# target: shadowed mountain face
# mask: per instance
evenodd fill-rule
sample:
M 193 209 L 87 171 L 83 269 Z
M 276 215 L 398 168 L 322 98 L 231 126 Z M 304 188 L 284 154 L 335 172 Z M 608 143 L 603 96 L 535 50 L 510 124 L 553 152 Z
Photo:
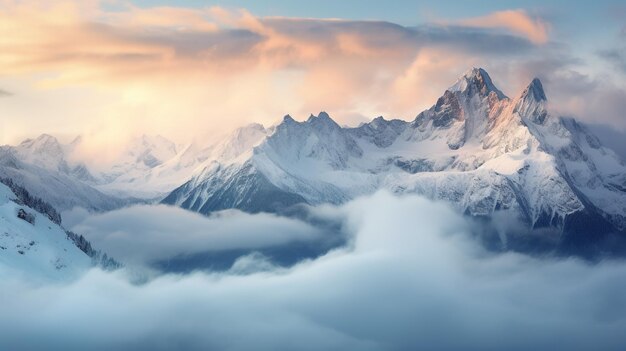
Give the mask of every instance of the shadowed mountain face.
M 485 70 L 475 68 L 465 74 L 439 98 L 433 107 L 421 113 L 411 122 L 379 118 L 355 128 L 342 128 L 323 112 L 300 123 L 288 116 L 277 126 L 267 129 L 251 143 L 240 137 L 251 134 L 247 129 L 259 130 L 258 124 L 236 131 L 237 142 L 231 146 L 237 152 L 223 152 L 221 157 L 208 158 L 190 180 L 167 196 L 164 202 L 204 213 L 226 208 L 236 208 L 251 212 L 283 210 L 297 203 L 317 204 L 338 203 L 383 189 L 399 194 L 413 193 L 448 202 L 460 212 L 492 221 L 496 218 L 508 218 L 497 226 L 503 246 L 514 245 L 519 238 L 512 233 L 543 232 L 541 238 L 564 245 L 575 245 L 603 240 L 608 233 L 623 232 L 626 228 L 626 166 L 615 153 L 601 145 L 598 139 L 576 121 L 551 115 L 546 106 L 547 98 L 540 81 L 535 79 L 516 98 L 509 98 L 497 88 Z

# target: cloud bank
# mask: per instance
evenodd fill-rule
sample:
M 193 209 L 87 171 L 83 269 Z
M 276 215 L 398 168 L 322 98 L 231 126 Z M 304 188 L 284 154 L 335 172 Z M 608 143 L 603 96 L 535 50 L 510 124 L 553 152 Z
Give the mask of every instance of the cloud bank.
M 312 111 L 329 110 L 344 123 L 356 123 L 377 115 L 410 119 L 432 104 L 455 79 L 472 65 L 483 66 L 488 62 L 536 53 L 537 46 L 526 33 L 503 31 L 488 24 L 457 25 L 427 24 L 412 27 L 377 21 L 259 17 L 243 9 L 166 7 L 139 7 L 124 1 L 112 3 L 99 1 L 29 1 L 0 2 L 0 62 L 3 87 L 24 92 L 5 101 L 6 114 L 14 117 L 13 127 L 2 139 L 13 142 L 33 133 L 33 125 L 47 133 L 68 134 L 76 133 L 95 134 L 89 139 L 99 153 L 135 133 L 160 133 L 176 138 L 189 138 L 189 124 L 207 132 L 222 131 L 251 122 L 273 123 L 289 112 L 297 118 L 306 118 Z
M 350 245 L 287 269 L 267 269 L 263 272 L 244 275 L 231 272 L 187 275 L 165 275 L 143 284 L 132 285 L 122 271 L 112 274 L 94 270 L 72 284 L 41 286 L 28 282 L 3 279 L 0 294 L 4 307 L 0 316 L 0 347 L 4 349 L 127 350 L 158 350 L 175 349 L 198 350 L 413 350 L 417 349 L 458 350 L 536 350 L 551 349 L 586 350 L 590 349 L 617 350 L 622 349 L 626 327 L 626 263 L 608 261 L 593 266 L 577 260 L 538 259 L 512 253 L 494 254 L 486 252 L 467 234 L 471 228 L 465 220 L 446 206 L 416 197 L 396 198 L 384 192 L 371 197 L 360 199 L 340 207 L 317 208 L 317 217 L 342 218 L 351 238 Z M 259 259 L 248 256 L 248 264 Z
M 456 21 L 441 20 L 409 26 L 380 21 L 270 17 L 258 17 L 246 10 L 217 7 L 192 8 L 181 6 L 140 7 L 128 1 L 0 1 L 0 85 L 9 91 L 21 91 L 3 100 L 4 115 L 11 117 L 11 127 L 0 132 L 0 143 L 14 143 L 43 132 L 72 138 L 77 134 L 85 135 L 86 160 L 115 154 L 130 137 L 140 134 L 161 134 L 182 143 L 192 138 L 208 138 L 252 122 L 272 125 L 287 113 L 301 120 L 320 110 L 328 111 L 341 123 L 354 125 L 379 115 L 410 120 L 434 103 L 462 72 L 473 66 L 486 68 L 503 91 L 514 97 L 537 75 L 542 79 L 554 109 L 596 124 L 603 124 L 625 131 L 626 124 L 618 97 L 626 94 L 626 87 L 612 74 L 602 74 L 602 63 L 612 67 L 620 58 L 616 51 L 606 50 L 602 62 L 587 62 L 574 52 L 575 47 L 552 37 L 552 22 L 522 9 L 503 10 Z M 591 85 L 566 79 L 577 74 L 602 85 Z M 576 85 L 588 88 L 571 91 Z
M 323 231 L 299 220 L 264 213 L 258 214 L 249 214 L 235 210 L 223 211 L 208 217 L 176 207 L 160 205 L 138 205 L 127 208 L 88 216 L 72 225 L 72 230 L 83 235 L 97 247 L 124 262 L 131 265 L 149 266 L 153 262 L 163 261 L 180 256 L 191 256 L 195 254 L 226 251 L 252 251 L 298 243 L 308 243 L 333 239 L 326 237 Z

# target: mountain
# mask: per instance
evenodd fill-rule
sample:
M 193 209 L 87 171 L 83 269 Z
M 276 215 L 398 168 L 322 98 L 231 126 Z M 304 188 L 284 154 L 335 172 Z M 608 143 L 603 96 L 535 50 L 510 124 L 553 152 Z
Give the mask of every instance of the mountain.
M 12 180 L 53 205 L 60 210 L 67 210 L 77 207 L 98 211 L 109 210 L 123 206 L 129 201 L 105 194 L 90 185 L 95 182 L 95 178 L 85 165 L 68 161 L 68 156 L 75 144 L 63 145 L 54 137 L 44 134 L 35 139 L 29 139 L 16 146 L 0 146 L 0 178 L 7 178 Z
M 13 148 L 15 156 L 25 163 L 35 165 L 52 172 L 57 172 L 84 181 L 95 181 L 94 177 L 88 170 L 84 163 L 76 163 L 68 161 L 68 156 L 80 141 L 80 137 L 67 145 L 63 145 L 53 136 L 47 134 L 43 134 L 34 139 L 28 139 Z
M 493 223 L 504 245 L 514 245 L 518 237 L 510 234 L 520 228 L 555 242 L 572 242 L 579 245 L 603 239 L 607 233 L 626 231 L 626 167 L 616 154 L 607 148 L 584 126 L 572 119 L 552 115 L 548 108 L 548 99 L 540 81 L 536 79 L 512 99 L 497 88 L 485 69 L 475 68 L 465 73 L 428 109 L 418 114 L 412 121 L 388 120 L 380 117 L 356 127 L 341 127 L 325 111 L 300 122 L 287 115 L 277 125 L 267 128 L 259 124 L 245 126 L 224 137 L 205 143 L 201 140 L 179 145 L 161 136 L 142 136 L 132 140 L 108 167 L 93 168 L 76 160 L 74 153 L 82 147 L 83 139 L 79 138 L 68 144 L 61 144 L 53 136 L 43 135 L 14 146 L 0 147 L 0 177 L 9 178 L 62 211 L 77 206 L 97 211 L 110 210 L 132 202 L 158 200 L 202 213 L 232 208 L 253 212 L 280 212 L 298 204 L 340 203 L 383 189 L 399 194 L 413 193 L 448 202 L 460 212 Z
M 168 173 L 168 166 L 164 165 L 179 155 L 179 147 L 175 143 L 160 135 L 154 136 L 143 135 L 138 138 L 132 139 L 112 164 L 104 170 L 98 172 L 98 181 L 94 183 L 95 187 L 108 194 L 121 197 L 134 197 L 144 199 L 158 198 L 177 186 L 182 182 L 175 174 Z
M 34 139 L 28 139 L 15 146 L 0 146 L 0 177 L 11 179 L 28 189 L 61 210 L 68 210 L 74 207 L 82 207 L 91 211 L 108 211 L 131 203 L 147 201 L 162 197 L 184 182 L 194 168 L 188 169 L 192 163 L 183 166 L 175 160 L 184 161 L 185 151 L 197 156 L 191 145 L 178 153 L 178 146 L 162 136 L 150 136 L 144 135 L 130 141 L 112 164 L 105 167 L 93 167 L 77 160 L 84 141 L 82 137 L 78 137 L 69 144 L 63 144 L 51 135 L 43 134 Z
M 233 138 L 232 152 L 213 153 L 187 182 L 169 194 L 162 202 L 204 213 L 235 207 L 249 212 L 280 211 L 296 204 L 340 203 L 384 188 L 397 194 L 414 193 L 449 202 L 462 213 L 495 221 L 503 215 L 533 232 L 544 230 L 545 236 L 559 242 L 570 241 L 577 245 L 600 239 L 601 233 L 626 231 L 626 167 L 614 152 L 602 146 L 599 140 L 573 119 L 554 116 L 549 113 L 547 97 L 540 81 L 536 78 L 516 98 L 510 98 L 497 88 L 485 70 L 476 68 L 468 71 L 427 110 L 419 113 L 413 121 L 387 120 L 381 117 L 355 128 L 340 127 L 325 111 L 300 123 L 287 115 L 279 125 L 268 129 L 255 125 L 240 129 Z M 512 245 L 510 232 L 519 225 L 500 223 L 503 245 Z
M 95 188 L 108 194 L 120 197 L 133 197 L 146 200 L 161 199 L 186 181 L 205 164 L 206 160 L 229 160 L 237 158 L 242 153 L 248 151 L 266 137 L 266 130 L 260 125 L 256 124 L 247 128 L 243 128 L 224 138 L 218 138 L 205 145 L 197 142 L 192 142 L 185 145 L 178 145 L 161 136 L 149 136 L 145 135 L 131 141 L 111 166 L 103 170 L 96 172 L 97 181 L 92 183 Z
M 32 279 L 58 280 L 74 277 L 95 265 L 108 269 L 113 269 L 119 267 L 118 263 L 99 251 L 93 249 L 89 243 L 83 237 L 70 232 L 66 232 L 61 226 L 61 218 L 53 207 L 39 199 L 31 196 L 25 189 L 7 180 L 0 181 L 0 277 L 7 274 L 3 279 L 12 276 L 14 271 L 27 276 Z

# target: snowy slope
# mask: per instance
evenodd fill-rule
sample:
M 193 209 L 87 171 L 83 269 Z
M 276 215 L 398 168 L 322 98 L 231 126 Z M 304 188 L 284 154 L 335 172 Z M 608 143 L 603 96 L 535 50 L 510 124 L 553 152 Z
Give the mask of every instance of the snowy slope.
M 83 176 L 91 173 L 79 171 L 82 167 L 76 168 L 69 167 L 62 153 L 58 153 L 60 145 L 56 143 L 37 144 L 36 148 L 30 149 L 30 154 L 24 147 L 24 142 L 17 147 L 0 146 L 0 178 L 9 178 L 60 210 L 68 210 L 78 206 L 89 210 L 98 211 L 109 210 L 123 206 L 129 201 L 102 193 L 89 184 Z M 83 175 L 79 177 L 75 171 Z
M 50 173 L 68 183 L 72 182 L 95 189 L 105 197 L 131 200 L 136 199 L 151 200 L 161 198 L 183 183 L 208 159 L 235 160 L 241 153 L 248 152 L 266 137 L 266 130 L 260 125 L 254 124 L 237 130 L 227 137 L 213 141 L 205 145 L 194 142 L 180 146 L 160 135 L 154 136 L 144 135 L 130 140 L 116 158 L 103 164 L 87 164 L 75 161 L 77 157 L 72 153 L 82 147 L 83 138 L 79 137 L 69 144 L 60 144 L 56 138 L 45 134 L 33 139 L 29 139 L 14 147 L 4 146 L 5 154 L 13 155 L 22 168 L 31 168 L 44 169 L 34 173 Z M 56 199 L 49 199 L 63 210 L 65 205 Z M 67 201 L 77 196 L 70 191 Z M 96 200 L 100 196 L 91 196 Z M 4 162 L 10 166 L 12 162 Z M 108 208 L 104 206 L 90 206 Z
M 178 152 L 178 147 L 172 142 L 161 136 L 142 136 L 131 141 L 113 163 L 104 169 L 91 167 L 83 162 L 77 162 L 76 150 L 82 147 L 83 140 L 80 136 L 68 144 L 62 144 L 53 136 L 44 134 L 34 139 L 27 139 L 18 145 L 0 147 L 0 176 L 13 179 L 61 210 L 65 210 L 78 206 L 97 211 L 113 209 L 143 199 L 153 199 L 163 196 L 184 182 L 194 170 L 183 166 L 178 168 L 174 165 L 175 159 L 185 157 L 184 152 Z M 191 150 L 194 156 L 198 156 L 197 150 Z
M 125 154 L 111 169 L 102 173 L 103 181 L 95 186 L 102 191 L 120 196 L 131 196 L 148 199 L 161 198 L 188 180 L 191 175 L 198 171 L 208 159 L 224 162 L 236 162 L 243 154 L 248 153 L 266 137 L 267 133 L 264 127 L 257 123 L 238 129 L 226 137 L 215 140 L 207 145 L 202 145 L 195 142 L 182 146 L 177 146 L 170 141 L 160 136 L 154 137 L 145 136 L 129 145 Z
M 92 260 L 73 243 L 67 236 L 64 230 L 46 216 L 28 207 L 15 203 L 16 196 L 8 187 L 0 183 L 0 280 L 19 274 L 35 279 L 48 279 L 52 280 L 71 279 L 92 266 Z M 18 217 L 19 210 L 23 210 L 27 217 L 32 217 L 32 223 Z
M 234 157 L 219 157 L 212 154 L 188 181 L 165 198 L 164 202 L 204 213 L 223 208 L 234 207 L 252 211 L 275 211 L 299 202 L 314 204 L 329 202 L 337 203 L 384 188 L 397 193 L 419 193 L 429 197 L 448 201 L 461 212 L 476 216 L 491 216 L 501 211 L 513 214 L 530 228 L 551 227 L 560 231 L 582 221 L 608 222 L 618 230 L 626 230 L 626 167 L 622 161 L 575 121 L 550 115 L 546 106 L 547 99 L 540 81 L 535 79 L 513 100 L 496 88 L 488 74 L 483 69 L 472 69 L 465 74 L 429 109 L 421 113 L 411 122 L 378 118 L 356 128 L 342 128 L 323 112 L 299 123 L 287 115 L 279 125 L 267 130 L 266 136 L 260 141 L 255 138 L 246 152 L 243 147 Z
M 68 176 L 84 181 L 91 181 L 95 180 L 93 176 L 89 171 L 84 163 L 73 162 L 69 161 L 69 156 L 80 142 L 80 138 L 76 139 L 69 144 L 65 145 L 61 144 L 55 137 L 47 134 L 43 134 L 34 139 L 28 139 L 11 149 L 18 159 L 25 163 L 38 166 L 51 172 L 59 173 Z
M 159 172 L 165 162 L 172 160 L 179 154 L 178 147 L 175 143 L 159 135 L 155 136 L 142 135 L 141 137 L 131 140 L 113 164 L 105 170 L 97 172 L 99 180 L 93 185 L 98 189 L 108 194 L 123 197 L 133 197 L 145 199 L 157 198 L 176 186 L 169 184 L 167 180 L 160 179 Z M 173 183 L 180 183 L 175 178 Z

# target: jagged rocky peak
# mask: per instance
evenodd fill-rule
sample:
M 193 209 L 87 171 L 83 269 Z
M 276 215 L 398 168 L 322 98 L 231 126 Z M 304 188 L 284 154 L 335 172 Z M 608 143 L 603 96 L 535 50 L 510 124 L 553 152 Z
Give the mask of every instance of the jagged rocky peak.
M 546 106 L 547 98 L 541 82 L 538 78 L 534 78 L 528 86 L 526 87 L 517 100 L 514 111 L 518 113 L 524 119 L 529 120 L 537 124 L 544 124 L 548 115 Z
M 375 118 L 369 123 L 367 123 L 371 128 L 377 131 L 382 131 L 390 125 L 394 121 L 387 120 L 382 116 L 380 116 Z
M 433 109 L 434 116 L 433 121 L 433 126 L 438 127 L 449 127 L 454 120 L 464 120 L 465 116 L 464 111 L 457 97 L 451 92 L 447 90 L 442 97 L 438 99 Z
M 327 112 L 323 111 L 321 111 L 318 115 L 317 117 L 321 119 L 327 119 L 332 120 Z
M 52 148 L 58 148 L 60 151 L 61 145 L 55 137 L 48 134 L 42 134 L 35 139 L 27 139 L 21 142 L 20 146 L 24 148 L 35 150 L 49 150 Z
M 340 126 L 325 112 L 320 112 L 317 116 L 312 115 L 305 121 L 301 122 L 295 121 L 291 118 L 286 116 L 280 124 L 275 128 L 275 132 L 270 135 L 265 143 L 261 144 L 257 152 L 268 151 L 269 154 L 278 155 L 284 160 L 291 162 L 297 162 L 307 159 L 325 160 L 334 169 L 345 168 L 349 157 L 358 157 L 362 156 L 362 151 L 349 133 Z
M 419 114 L 413 124 L 415 126 L 422 126 L 424 122 L 432 120 L 433 127 L 446 129 L 451 127 L 454 123 L 470 119 L 468 133 L 464 133 L 468 135 L 473 134 L 475 128 L 486 129 L 482 127 L 488 120 L 492 120 L 498 117 L 503 106 L 510 101 L 493 83 L 487 72 L 481 68 L 472 68 L 459 78 L 455 84 L 444 92 L 432 108 Z
M 355 128 L 348 128 L 349 133 L 350 133 L 358 138 L 363 138 L 373 143 L 379 147 L 389 147 L 405 129 L 409 124 L 409 122 L 397 119 L 388 120 L 381 116 L 380 116 L 367 123 L 363 123 Z
M 21 160 L 25 160 L 31 163 L 36 164 L 40 167 L 51 169 L 57 169 L 66 170 L 67 166 L 64 161 L 65 157 L 64 148 L 61 144 L 55 137 L 48 134 L 43 134 L 35 139 L 26 139 L 15 148 L 17 155 Z
M 303 121 L 296 121 L 292 116 L 288 114 L 284 116 L 282 121 L 276 125 L 276 129 L 279 130 L 286 128 L 290 129 L 293 128 L 297 128 L 299 129 L 307 126 L 311 126 L 317 129 L 323 128 L 324 129 L 329 129 L 342 128 L 325 112 L 320 112 L 317 116 L 311 113 L 307 120 Z
M 522 95 L 526 95 L 531 96 L 536 101 L 546 101 L 547 99 L 541 82 L 538 78 L 534 78 L 526 89 Z
M 372 120 L 372 124 L 377 123 L 375 124 L 383 123 L 387 121 L 383 116 L 379 116 L 377 117 Z
M 319 127 L 337 129 L 341 128 L 329 115 L 329 114 L 323 111 L 316 116 L 312 114 L 309 117 L 306 122 L 306 123 Z
M 478 94 L 483 97 L 487 97 L 493 92 L 498 99 L 504 99 L 506 97 L 493 83 L 488 73 L 483 69 L 474 67 L 461 76 L 453 86 L 447 89 L 452 92 L 459 92 L 467 94 L 468 96 L 472 96 Z

